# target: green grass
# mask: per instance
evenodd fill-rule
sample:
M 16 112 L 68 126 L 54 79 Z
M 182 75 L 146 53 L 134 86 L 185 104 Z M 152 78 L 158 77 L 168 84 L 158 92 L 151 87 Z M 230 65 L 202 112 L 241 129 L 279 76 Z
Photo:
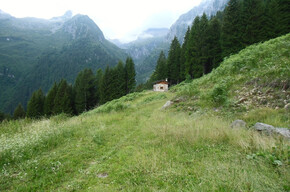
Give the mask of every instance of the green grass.
M 262 120 L 267 119 L 267 123 L 272 124 L 275 126 L 290 127 L 290 122 L 289 115 L 287 111 L 283 109 L 286 104 L 290 102 L 289 94 L 290 94 L 290 40 L 290 34 L 262 43 L 257 44 L 250 46 L 243 50 L 241 50 L 239 54 L 233 55 L 223 61 L 220 66 L 209 74 L 204 76 L 189 83 L 183 83 L 171 89 L 180 96 L 185 96 L 189 98 L 187 104 L 179 107 L 185 109 L 189 106 L 195 108 L 195 110 L 209 110 L 218 109 L 220 114 L 228 117 L 232 120 L 238 117 L 248 120 L 250 124 L 261 120 L 259 114 L 265 114 Z M 239 102 L 243 97 L 247 102 Z M 251 118 L 247 117 L 252 114 Z M 279 118 L 271 118 L 274 116 Z M 256 111 L 258 114 L 254 115 Z
M 176 92 L 158 93 L 150 91 L 130 94 L 119 99 L 107 103 L 77 117 L 69 117 L 63 114 L 49 119 L 35 120 L 27 119 L 0 123 L 0 191 L 176 191 L 289 191 L 290 170 L 289 165 L 289 140 L 276 135 L 268 136 L 260 134 L 251 129 L 231 129 L 230 125 L 233 119 L 239 118 L 244 119 L 251 127 L 256 121 L 287 127 L 290 118 L 285 109 L 276 110 L 270 107 L 238 107 L 234 104 L 236 88 L 247 85 L 251 78 L 247 78 L 239 74 L 234 75 L 230 72 L 223 72 L 219 68 L 213 74 L 194 81 L 189 84 L 182 84 L 172 90 Z M 166 101 L 181 96 L 187 98 L 187 102 L 180 102 L 165 110 L 160 110 Z M 286 36 L 272 42 L 281 42 L 290 36 Z M 224 63 L 221 68 L 232 68 Z M 260 71 L 264 74 L 273 74 L 263 70 Z M 267 82 L 266 77 L 259 82 Z M 259 76 L 258 72 L 249 71 Z M 228 82 L 231 78 L 235 82 Z M 252 53 L 256 50 L 252 47 Z M 248 57 L 252 57 L 248 52 Z
M 176 112 L 172 110 L 161 110 L 162 105 L 175 95 L 168 93 L 143 92 L 138 94 L 122 98 L 121 101 L 127 100 L 130 106 L 121 110 L 101 111 L 97 109 L 72 118 L 63 115 L 37 121 L 24 120 L 5 123 L 1 124 L 1 145 L 0 152 L 1 158 L 0 191 L 181 191 L 287 191 L 289 187 L 289 167 L 288 163 L 289 141 L 276 137 L 264 137 L 255 132 L 248 130 L 231 130 L 230 122 L 214 115 L 189 115 L 184 112 Z M 274 160 L 278 160 L 283 164 L 275 165 Z M 100 175 L 108 175 L 102 179 Z

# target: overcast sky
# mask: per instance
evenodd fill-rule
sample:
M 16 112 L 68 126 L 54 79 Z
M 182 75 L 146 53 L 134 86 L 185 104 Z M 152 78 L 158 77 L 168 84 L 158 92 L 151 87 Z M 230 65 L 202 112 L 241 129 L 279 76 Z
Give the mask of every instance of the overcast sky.
M 169 28 L 178 18 L 181 14 L 185 13 L 201 2 L 201 0 L 83 0 L 79 1 L 71 0 L 0 0 L 0 9 L 16 17 L 27 17 L 50 18 L 63 15 L 68 10 L 72 10 L 74 15 L 78 13 L 87 15 L 94 20 L 104 33 L 107 38 L 114 39 L 119 39 L 123 41 L 129 41 L 134 39 L 139 33 L 148 28 L 157 28 L 165 27 Z

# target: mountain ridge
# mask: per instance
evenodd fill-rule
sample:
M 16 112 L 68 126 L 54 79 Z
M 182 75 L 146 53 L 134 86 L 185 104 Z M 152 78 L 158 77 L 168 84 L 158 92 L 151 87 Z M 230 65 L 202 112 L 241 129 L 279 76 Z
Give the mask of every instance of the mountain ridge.
M 20 101 L 24 106 L 33 91 L 41 87 L 47 91 L 54 81 L 58 81 L 62 78 L 67 78 L 71 84 L 78 72 L 88 67 L 97 70 L 98 68 L 105 69 L 106 65 L 113 66 L 120 60 L 124 61 L 127 55 L 124 51 L 105 39 L 104 35 L 100 28 L 86 15 L 76 15 L 71 17 L 71 12 L 67 12 L 62 16 L 57 18 L 47 19 L 30 18 L 0 17 L 0 71 L 2 75 L 0 75 L 0 87 L 3 90 L 0 94 L 0 109 L 10 113 Z M 79 49 L 84 55 L 76 54 Z M 70 70 L 63 67 L 69 64 Z M 62 72 L 55 69 L 60 68 Z M 71 70 L 71 73 L 64 72 Z M 37 77 L 43 80 L 38 81 Z M 54 74 L 59 74 L 58 78 Z M 41 77 L 37 76 L 42 73 Z M 75 56 L 79 55 L 79 59 Z

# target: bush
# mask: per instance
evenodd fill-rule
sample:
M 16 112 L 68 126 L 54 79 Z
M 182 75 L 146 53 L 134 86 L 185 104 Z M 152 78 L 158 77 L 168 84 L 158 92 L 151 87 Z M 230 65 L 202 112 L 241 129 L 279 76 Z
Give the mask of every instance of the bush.
M 211 93 L 210 92 L 210 96 L 212 100 L 216 105 L 220 105 L 224 104 L 227 100 L 228 94 L 227 86 L 225 86 L 225 84 L 221 83 L 223 84 L 219 84 L 215 85 Z

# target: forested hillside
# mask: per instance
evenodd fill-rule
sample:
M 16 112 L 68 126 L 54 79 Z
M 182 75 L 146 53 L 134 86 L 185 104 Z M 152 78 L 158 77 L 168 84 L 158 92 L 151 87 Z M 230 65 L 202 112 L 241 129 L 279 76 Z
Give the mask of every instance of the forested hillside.
M 194 20 L 192 26 L 187 31 L 185 35 L 183 44 L 181 45 L 176 36 L 171 44 L 167 60 L 164 65 L 164 54 L 160 53 L 156 68 L 150 79 L 147 83 L 147 87 L 150 87 L 151 82 L 162 79 L 168 78 L 171 84 L 177 84 L 187 79 L 194 79 L 199 78 L 205 74 L 210 73 L 214 68 L 218 67 L 222 60 L 250 45 L 270 39 L 290 32 L 289 21 L 290 20 L 289 5 L 285 1 L 279 0 L 267 0 L 263 1 L 257 0 L 246 0 L 242 1 L 236 0 L 230 0 L 228 4 L 223 12 L 218 12 L 217 15 L 210 18 L 204 13 L 201 17 L 197 16 Z
M 45 94 L 55 81 L 60 81 L 63 77 L 72 84 L 79 71 L 85 68 L 91 68 L 94 72 L 98 69 L 105 69 L 107 65 L 112 66 L 116 65 L 119 60 L 125 61 L 127 56 L 125 52 L 106 40 L 102 32 L 96 24 L 87 16 L 81 15 L 73 16 L 68 12 L 66 15 L 48 20 L 31 18 L 18 19 L 3 13 L 0 16 L 0 70 L 0 87 L 2 91 L 0 93 L 0 110 L 11 113 L 20 101 L 24 107 L 32 93 L 41 87 Z

